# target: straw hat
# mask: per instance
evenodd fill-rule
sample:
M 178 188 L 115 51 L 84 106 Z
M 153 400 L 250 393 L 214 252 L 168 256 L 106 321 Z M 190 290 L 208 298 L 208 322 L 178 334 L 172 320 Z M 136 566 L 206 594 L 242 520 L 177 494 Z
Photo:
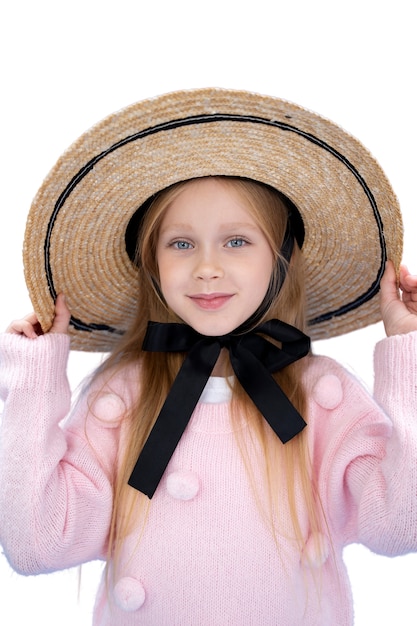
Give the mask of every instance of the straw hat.
M 297 206 L 303 218 L 305 230 L 304 255 L 306 259 L 307 310 L 310 336 L 315 339 L 338 335 L 378 321 L 380 317 L 377 294 L 386 259 L 391 258 L 398 269 L 402 251 L 402 223 L 397 199 L 382 169 L 362 144 L 335 124 L 308 110 L 283 100 L 253 93 L 210 88 L 176 92 L 140 102 L 113 114 L 82 135 L 61 157 L 39 190 L 29 213 L 24 244 L 25 275 L 32 302 L 44 331 L 51 327 L 56 293 L 65 292 L 72 315 L 71 346 L 75 350 L 107 351 L 128 326 L 138 306 L 136 284 L 137 274 L 125 248 L 125 231 L 134 213 L 154 193 L 178 181 L 209 175 L 229 175 L 251 178 L 277 188 Z

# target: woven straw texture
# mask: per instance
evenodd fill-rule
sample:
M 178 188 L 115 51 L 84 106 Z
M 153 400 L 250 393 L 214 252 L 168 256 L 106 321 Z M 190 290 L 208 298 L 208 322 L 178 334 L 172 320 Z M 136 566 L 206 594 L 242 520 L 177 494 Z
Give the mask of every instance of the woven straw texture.
M 329 337 L 356 329 L 380 320 L 377 292 L 385 261 L 390 257 L 398 268 L 402 252 L 402 222 L 397 199 L 382 169 L 361 143 L 332 122 L 289 102 L 248 92 L 216 89 L 204 89 L 176 92 L 137 103 L 110 116 L 85 133 L 63 154 L 42 185 L 29 211 L 23 251 L 26 281 L 32 302 L 44 330 L 51 326 L 56 293 L 65 292 L 72 316 L 71 345 L 76 350 L 107 351 L 127 327 L 138 305 L 136 290 L 136 271 L 125 250 L 124 234 L 130 219 L 141 204 L 153 194 L 173 183 L 195 177 L 211 175 L 228 175 L 252 178 L 277 188 L 293 201 L 303 217 L 306 234 L 303 250 L 306 260 L 309 333 L 313 339 Z

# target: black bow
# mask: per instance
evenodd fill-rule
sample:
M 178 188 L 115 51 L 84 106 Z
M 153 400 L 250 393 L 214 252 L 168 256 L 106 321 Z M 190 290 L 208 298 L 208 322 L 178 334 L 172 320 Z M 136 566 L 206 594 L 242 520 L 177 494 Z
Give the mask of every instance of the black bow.
M 310 350 L 310 338 L 294 327 L 275 319 L 266 322 L 243 334 L 233 333 L 217 337 L 201 335 L 185 324 L 149 322 L 142 349 L 146 351 L 163 352 L 188 352 L 158 417 L 141 452 L 128 482 L 133 487 L 151 498 L 156 489 L 193 412 L 223 347 L 228 349 L 232 367 L 237 378 L 254 403 L 283 443 L 287 442 L 305 427 L 305 422 L 270 374 L 305 356 Z M 282 343 L 280 349 L 259 334 L 267 335 Z

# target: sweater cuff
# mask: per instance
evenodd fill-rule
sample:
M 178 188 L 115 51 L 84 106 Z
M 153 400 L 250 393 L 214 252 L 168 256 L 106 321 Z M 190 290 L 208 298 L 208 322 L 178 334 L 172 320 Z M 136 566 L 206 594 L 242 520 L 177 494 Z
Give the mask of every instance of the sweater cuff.
M 3 332 L 0 336 L 0 396 L 4 399 L 9 389 L 22 389 L 26 390 L 44 385 L 45 390 L 50 389 L 56 389 L 66 384 L 66 369 L 69 352 L 70 339 L 68 335 L 55 333 L 42 335 L 35 339 L 30 339 L 23 336 Z
M 384 406 L 393 392 L 397 402 L 401 402 L 402 406 L 413 408 L 413 413 L 417 404 L 417 331 L 406 334 L 396 335 L 386 338 L 378 343 L 375 348 L 374 356 L 375 378 L 375 386 L 374 390 L 375 396 Z

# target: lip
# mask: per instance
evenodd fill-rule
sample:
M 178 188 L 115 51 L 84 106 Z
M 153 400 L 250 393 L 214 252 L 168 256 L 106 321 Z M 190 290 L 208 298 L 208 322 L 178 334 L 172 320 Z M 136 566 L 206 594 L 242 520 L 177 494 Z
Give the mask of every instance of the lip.
M 222 293 L 202 293 L 200 294 L 190 295 L 189 298 L 200 308 L 206 310 L 217 310 L 221 308 L 230 301 L 234 294 Z

